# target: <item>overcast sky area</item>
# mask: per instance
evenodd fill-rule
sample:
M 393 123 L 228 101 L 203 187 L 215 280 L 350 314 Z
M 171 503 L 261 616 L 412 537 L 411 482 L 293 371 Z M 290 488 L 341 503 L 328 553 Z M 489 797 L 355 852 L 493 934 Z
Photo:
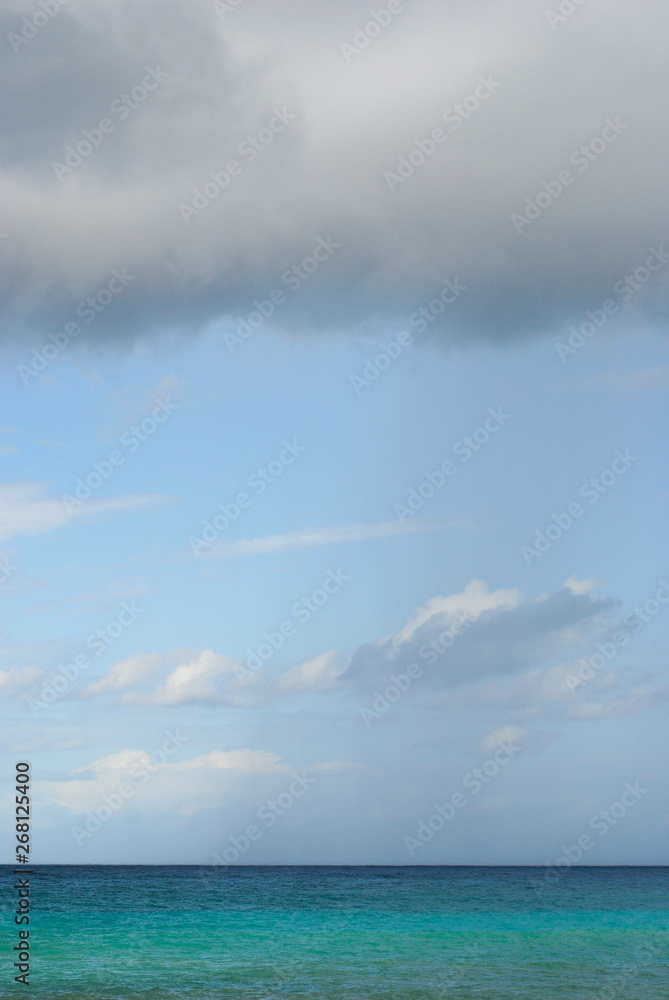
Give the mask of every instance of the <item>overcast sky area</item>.
M 554 864 L 581 839 L 583 864 L 667 864 L 666 712 L 669 699 L 669 564 L 666 557 L 669 217 L 666 191 L 669 9 L 661 3 L 411 0 L 378 3 L 247 0 L 45 0 L 46 7 L 14 0 L 1 8 L 0 194 L 0 739 L 4 802 L 12 803 L 14 762 L 32 762 L 36 863 L 425 864 Z M 0 826 L 2 861 L 14 857 L 9 807 Z

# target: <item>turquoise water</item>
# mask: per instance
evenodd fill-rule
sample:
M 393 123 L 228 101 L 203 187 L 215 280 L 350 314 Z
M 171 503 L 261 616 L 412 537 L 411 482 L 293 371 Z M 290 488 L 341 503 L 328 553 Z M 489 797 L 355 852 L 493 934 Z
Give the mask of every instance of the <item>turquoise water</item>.
M 557 874 L 538 868 L 361 867 L 92 867 L 43 866 L 32 876 L 31 995 L 42 1000 L 289 1000 L 308 998 L 327 1000 L 508 1000 L 668 1000 L 669 988 L 669 868 L 576 868 Z M 1 870 L 3 958 L 11 953 L 15 904 L 11 868 Z M 25 988 L 14 984 L 10 961 L 4 961 L 0 996 L 29 995 Z

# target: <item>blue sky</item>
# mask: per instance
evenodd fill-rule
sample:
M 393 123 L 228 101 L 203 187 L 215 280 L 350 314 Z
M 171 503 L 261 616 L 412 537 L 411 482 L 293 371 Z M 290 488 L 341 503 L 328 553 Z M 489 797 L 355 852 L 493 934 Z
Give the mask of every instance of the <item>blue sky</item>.
M 29 758 L 33 773 L 35 858 L 42 863 L 554 863 L 602 811 L 613 818 L 595 838 L 588 863 L 667 863 L 664 766 L 669 588 L 661 531 L 669 492 L 664 451 L 667 400 L 666 285 L 660 199 L 665 174 L 647 166 L 655 132 L 645 106 L 663 95 L 650 62 L 638 83 L 611 59 L 592 66 L 584 54 L 602 32 L 612 52 L 646 50 L 660 33 L 652 15 L 580 11 L 573 24 L 551 27 L 541 10 L 520 27 L 518 4 L 506 2 L 493 38 L 483 15 L 429 2 L 351 62 L 339 50 L 366 11 L 352 3 L 286 24 L 241 7 L 226 20 L 201 2 L 173 5 L 168 26 L 150 1 L 139 6 L 143 32 L 132 32 L 124 12 L 102 3 L 98 23 L 83 6 L 60 13 L 13 65 L 25 103 L 38 70 L 53 84 L 54 104 L 33 106 L 31 124 L 6 111 L 9 138 L 0 178 L 8 196 L 3 239 L 0 455 L 0 739 L 6 790 L 15 760 Z M 48 164 L 151 66 L 160 62 L 169 76 L 69 178 L 54 178 Z M 394 192 L 384 189 L 383 176 L 485 72 L 503 83 L 448 142 Z M 520 234 L 510 219 L 618 110 L 634 128 Z M 177 206 L 233 155 L 240 136 L 260 131 L 285 106 L 296 116 L 201 214 L 185 223 Z M 453 820 L 420 840 L 434 808 L 460 790 L 466 800 Z M 618 310 L 580 344 L 573 331 L 610 298 Z M 557 99 L 550 85 L 575 58 L 588 78 L 589 104 L 574 76 Z M 284 297 L 246 340 L 237 331 L 278 289 Z M 402 92 L 393 67 L 399 57 L 424 71 Z M 464 290 L 442 310 L 437 299 L 447 280 Z M 13 854 L 8 818 L 0 830 L 4 860 Z M 101 306 L 90 324 L 79 306 L 89 295 Z M 439 314 L 423 331 L 413 318 L 421 307 Z M 636 272 L 638 288 L 628 296 L 616 281 Z M 658 247 L 658 270 L 641 270 Z M 82 333 L 61 337 L 76 316 Z
M 374 340 L 293 341 L 269 329 L 230 355 L 217 329 L 171 352 L 138 350 L 101 362 L 72 352 L 27 387 L 7 369 L 2 393 L 13 423 L 2 430 L 7 484 L 40 484 L 30 534 L 7 518 L 2 551 L 17 568 L 3 585 L 3 675 L 5 752 L 29 751 L 41 796 L 34 843 L 45 861 L 152 860 L 202 862 L 251 822 L 267 788 L 280 790 L 285 766 L 316 769 L 319 792 L 254 847 L 254 861 L 411 861 L 402 841 L 443 786 L 455 786 L 485 754 L 480 747 L 491 733 L 513 731 L 525 749 L 477 811 L 472 806 L 451 839 L 426 846 L 425 861 L 549 863 L 551 848 L 635 778 L 654 787 L 631 822 L 602 846 L 597 861 L 661 861 L 661 731 L 666 682 L 662 608 L 594 679 L 576 689 L 540 693 L 535 675 L 593 654 L 607 627 L 653 596 L 666 574 L 656 529 L 666 497 L 660 434 L 666 399 L 663 389 L 621 389 L 603 377 L 661 368 L 661 338 L 595 340 L 563 365 L 550 338 L 503 348 L 449 349 L 417 342 L 359 396 L 349 378 L 379 351 Z M 490 592 L 516 592 L 521 606 L 559 592 L 568 580 L 587 581 L 585 601 L 603 601 L 602 621 L 593 627 L 586 608 L 571 637 L 538 636 L 528 659 L 517 649 L 508 668 L 451 685 L 447 666 L 437 685 L 417 682 L 384 717 L 363 716 L 385 674 L 358 685 L 338 678 L 356 651 L 398 631 L 434 598 L 460 594 L 476 579 Z M 133 803 L 79 845 L 71 834 L 122 780 L 114 759 L 127 750 L 152 754 L 176 728 L 187 737 L 178 761 L 242 750 L 277 756 L 254 771 L 202 767 L 201 797 L 186 818 L 179 813 L 180 777 L 156 772 L 150 809 Z M 242 661 L 287 620 L 295 628 L 254 679 L 253 693 L 236 695 L 225 672 L 208 695 L 191 678 L 172 704 L 151 704 L 168 674 L 206 651 Z M 299 546 L 307 530 L 363 526 L 363 536 L 384 523 L 402 528 L 393 508 L 450 456 L 458 469 L 407 523 L 423 531 Z M 194 556 L 188 540 L 246 488 L 253 501 L 219 537 L 227 543 L 286 536 L 284 551 L 216 555 L 215 543 Z M 124 602 L 142 613 L 86 669 L 53 705 L 42 701 L 43 686 L 121 612 Z M 125 460 L 81 507 L 80 524 L 61 500 L 117 449 Z M 547 551 L 527 563 L 520 550 L 579 499 L 585 512 Z M 86 698 L 86 689 L 132 657 L 155 658 L 154 668 L 136 682 Z M 452 449 L 499 408 L 511 418 L 465 463 Z M 121 436 L 152 412 L 159 398 L 174 410 L 132 454 Z M 304 449 L 259 496 L 248 478 L 282 454 L 284 440 Z M 618 451 L 635 460 L 593 504 L 580 494 L 581 486 L 610 468 Z M 275 690 L 280 676 L 331 651 L 339 655 L 290 692 Z M 331 571 L 345 577 L 323 606 L 297 618 L 292 608 L 319 589 Z M 173 832 L 155 856 L 135 838 L 157 821 Z M 141 692 L 150 703 L 122 704 L 123 697 Z M 507 834 L 492 836 L 486 808 Z M 107 761 L 108 770 L 77 772 L 96 761 Z M 490 629 L 508 627 L 491 609 Z M 256 785 L 263 786 L 257 809 L 249 800 Z M 573 717 L 587 705 L 593 718 Z

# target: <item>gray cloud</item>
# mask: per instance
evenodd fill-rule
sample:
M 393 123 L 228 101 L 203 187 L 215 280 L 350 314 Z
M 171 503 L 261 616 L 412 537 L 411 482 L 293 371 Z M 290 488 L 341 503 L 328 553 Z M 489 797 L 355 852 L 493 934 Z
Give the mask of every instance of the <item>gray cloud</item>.
M 618 602 L 575 593 L 567 587 L 539 599 L 527 599 L 516 605 L 508 604 L 485 610 L 469 620 L 467 629 L 458 628 L 454 639 L 442 638 L 459 621 L 466 620 L 466 616 L 438 610 L 413 630 L 398 633 L 374 644 L 361 647 L 354 653 L 348 669 L 340 679 L 366 691 L 388 683 L 391 672 L 400 672 L 413 662 L 420 665 L 424 673 L 420 681 L 421 689 L 442 690 L 492 677 L 516 674 L 547 665 L 557 656 L 598 636 Z
M 298 0 L 280 6 L 257 0 L 220 19 L 206 0 L 152 0 L 71 2 L 14 53 L 7 36 L 21 30 L 24 4 L 6 3 L 0 16 L 0 36 L 6 49 L 0 81 L 13 96 L 0 109 L 4 140 L 1 158 L 0 289 L 5 337 L 41 337 L 75 319 L 78 303 L 107 285 L 113 270 L 125 267 L 134 280 L 90 322 L 77 344 L 122 341 L 159 332 L 182 335 L 226 316 L 233 325 L 276 287 L 287 295 L 269 322 L 284 331 L 375 330 L 383 324 L 404 325 L 413 311 L 435 298 L 445 278 L 459 276 L 468 289 L 431 328 L 450 338 L 465 334 L 499 338 L 535 334 L 569 323 L 613 295 L 614 285 L 669 234 L 665 193 L 667 79 L 663 52 L 669 9 L 624 0 L 582 7 L 552 31 L 542 6 L 514 0 L 473 5 L 456 0 L 412 4 L 348 63 L 340 48 L 369 17 L 369 6 L 348 1 L 329 11 Z M 242 172 L 187 225 L 178 209 L 234 158 Z M 510 219 L 567 167 L 575 180 L 520 234 Z M 341 248 L 293 293 L 281 276 L 310 254 L 318 236 L 339 241 Z M 438 126 L 449 137 L 393 192 L 384 177 Z M 52 166 L 106 117 L 115 127 L 59 182 Z M 444 124 L 442 113 L 474 92 L 481 75 L 500 84 L 457 129 Z M 633 305 L 658 321 L 667 300 L 669 266 L 638 290 Z M 265 127 L 284 108 L 295 117 L 250 163 L 238 151 L 245 138 Z M 571 153 L 600 136 L 609 117 L 628 126 L 581 172 L 570 160 Z M 169 74 L 123 118 L 110 108 L 146 78 L 147 66 Z

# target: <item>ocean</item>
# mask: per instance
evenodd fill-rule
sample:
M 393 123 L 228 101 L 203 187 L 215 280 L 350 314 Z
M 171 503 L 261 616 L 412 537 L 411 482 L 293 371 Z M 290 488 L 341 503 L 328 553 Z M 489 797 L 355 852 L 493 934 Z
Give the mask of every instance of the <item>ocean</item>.
M 666 1000 L 669 996 L 669 868 L 615 868 L 355 867 L 37 866 L 31 878 L 30 991 L 13 981 L 11 950 L 19 937 L 13 916 L 17 904 L 11 867 L 1 867 L 3 970 L 0 997 L 31 996 L 44 1000 L 314 1000 L 620 1000 Z

